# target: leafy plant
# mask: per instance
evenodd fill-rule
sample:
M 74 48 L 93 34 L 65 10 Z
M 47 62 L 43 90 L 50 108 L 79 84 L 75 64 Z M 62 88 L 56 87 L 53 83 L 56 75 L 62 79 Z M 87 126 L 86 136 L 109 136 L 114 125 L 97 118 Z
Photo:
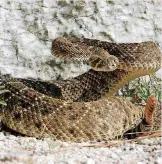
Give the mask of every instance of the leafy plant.
M 154 73 L 153 75 L 146 76 L 138 78 L 135 80 L 131 82 L 130 82 L 121 89 L 120 92 L 121 92 L 123 96 L 127 97 L 131 97 L 131 101 L 139 103 L 143 103 L 146 102 L 148 97 L 152 95 L 155 96 L 158 101 L 161 102 L 162 98 L 162 90 L 161 88 L 162 84 L 162 80 L 156 77 Z

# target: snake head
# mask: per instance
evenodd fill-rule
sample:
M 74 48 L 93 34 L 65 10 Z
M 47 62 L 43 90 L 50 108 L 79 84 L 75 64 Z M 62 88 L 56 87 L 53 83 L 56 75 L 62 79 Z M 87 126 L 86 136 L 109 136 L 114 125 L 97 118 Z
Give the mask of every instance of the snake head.
M 102 71 L 106 72 L 106 71 L 110 72 L 108 71 L 113 71 L 118 68 L 119 62 L 118 58 L 114 56 L 109 54 L 107 51 L 104 50 L 99 53 L 101 54 L 96 54 L 92 55 L 88 61 L 88 65 L 90 65 L 91 66 L 93 70 L 98 71 Z

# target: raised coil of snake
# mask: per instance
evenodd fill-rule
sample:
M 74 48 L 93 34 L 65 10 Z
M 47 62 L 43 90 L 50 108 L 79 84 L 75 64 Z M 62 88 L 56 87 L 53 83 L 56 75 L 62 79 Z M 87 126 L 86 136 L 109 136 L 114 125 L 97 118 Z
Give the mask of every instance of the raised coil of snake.
M 3 124 L 12 129 L 28 136 L 33 136 L 38 138 L 45 137 L 53 137 L 59 140 L 75 142 L 88 141 L 100 141 L 113 139 L 123 135 L 128 130 L 133 128 L 141 120 L 139 125 L 144 129 L 148 125 L 152 126 L 152 116 L 155 110 L 156 102 L 153 97 L 149 97 L 145 110 L 140 106 L 135 105 L 121 97 L 113 96 L 124 85 L 137 77 L 150 74 L 158 70 L 161 66 L 161 53 L 159 47 L 153 42 L 129 43 L 110 43 L 108 42 L 84 38 L 68 37 L 58 37 L 52 43 L 52 53 L 57 57 L 67 60 L 72 60 L 83 61 L 93 68 L 81 75 L 71 79 L 65 80 L 48 81 L 10 78 L 1 78 L 3 88 L 0 93 L 1 98 L 6 102 L 6 105 L 2 105 L 1 114 Z

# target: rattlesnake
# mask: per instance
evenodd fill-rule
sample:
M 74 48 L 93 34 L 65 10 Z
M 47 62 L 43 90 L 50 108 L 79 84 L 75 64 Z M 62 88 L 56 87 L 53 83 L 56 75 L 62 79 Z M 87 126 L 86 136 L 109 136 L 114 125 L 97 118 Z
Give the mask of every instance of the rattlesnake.
M 112 43 L 84 38 L 79 38 L 69 37 L 67 38 L 61 37 L 54 40 L 52 44 L 52 52 L 58 57 L 69 60 L 77 60 L 85 62 L 92 66 L 92 69 L 85 73 L 70 80 L 49 81 L 45 81 L 21 79 L 14 79 L 4 80 L 3 84 L 8 92 L 4 92 L 3 97 L 7 104 L 8 105 L 1 110 L 2 116 L 2 122 L 10 128 L 23 134 L 30 136 L 41 137 L 52 136 L 59 140 L 68 141 L 73 141 L 78 142 L 91 140 L 99 141 L 113 139 L 121 135 L 128 130 L 134 127 L 137 120 L 146 117 L 144 122 L 148 122 L 146 115 L 146 113 L 142 107 L 135 105 L 121 97 L 112 96 L 116 91 L 129 81 L 140 76 L 153 73 L 161 67 L 161 53 L 158 46 L 153 42 L 131 43 Z M 153 112 L 151 106 L 148 110 Z

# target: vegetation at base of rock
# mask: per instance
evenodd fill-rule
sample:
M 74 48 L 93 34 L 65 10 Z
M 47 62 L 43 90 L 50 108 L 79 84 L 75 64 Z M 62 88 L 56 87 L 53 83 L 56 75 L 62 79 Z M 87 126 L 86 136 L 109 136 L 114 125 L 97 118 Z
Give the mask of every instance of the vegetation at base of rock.
M 156 77 L 154 73 L 153 75 L 146 76 L 138 78 L 135 80 L 130 82 L 126 85 L 120 90 L 122 94 L 124 97 L 128 97 L 130 98 L 132 102 L 139 103 L 144 103 L 146 102 L 148 97 L 152 95 L 155 96 L 158 101 L 161 102 L 162 98 L 162 92 L 161 87 L 162 81 L 161 79 Z

